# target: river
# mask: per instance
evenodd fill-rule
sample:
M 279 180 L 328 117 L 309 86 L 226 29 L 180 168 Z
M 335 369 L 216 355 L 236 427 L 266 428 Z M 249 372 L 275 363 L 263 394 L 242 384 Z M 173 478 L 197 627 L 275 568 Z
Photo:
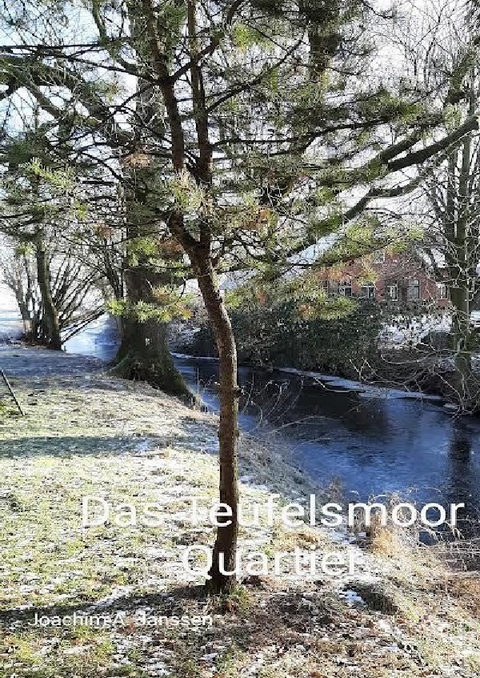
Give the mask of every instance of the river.
M 244 430 L 266 434 L 275 431 L 286 444 L 292 462 L 309 473 L 314 479 L 323 485 L 333 482 L 340 486 L 348 499 L 370 500 L 392 492 L 398 493 L 407 501 L 453 503 L 466 502 L 466 517 L 477 520 L 480 515 L 480 421 L 470 417 L 457 417 L 440 399 L 388 389 L 374 388 L 332 377 L 306 375 L 280 370 L 271 372 L 241 367 L 239 373 L 243 394 L 241 401 L 241 425 Z M 115 325 L 110 319 L 102 318 L 66 344 L 67 352 L 98 357 L 107 361 L 114 356 L 117 344 Z M 211 359 L 176 356 L 176 364 L 192 388 L 199 392 L 210 409 L 217 410 L 218 401 L 214 384 L 217 379 L 217 362 Z M 4 328 L 15 319 L 0 312 L 0 326 Z
M 440 399 L 387 389 L 374 388 L 326 376 L 306 376 L 280 370 L 269 372 L 240 367 L 239 376 L 244 394 L 241 400 L 241 421 L 243 429 L 264 431 L 275 430 L 287 442 L 292 461 L 323 485 L 333 482 L 340 485 L 349 499 L 371 500 L 387 493 L 398 493 L 406 501 L 450 503 L 466 502 L 468 519 L 480 517 L 480 421 L 469 417 L 455 417 Z M 213 385 L 217 378 L 217 363 L 209 359 L 183 357 L 177 358 L 177 365 L 189 383 L 197 389 L 212 408 L 216 409 L 217 399 Z

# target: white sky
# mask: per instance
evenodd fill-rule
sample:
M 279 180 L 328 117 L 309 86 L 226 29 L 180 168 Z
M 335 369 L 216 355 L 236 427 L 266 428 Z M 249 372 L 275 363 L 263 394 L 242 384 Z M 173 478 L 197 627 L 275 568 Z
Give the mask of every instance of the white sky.
M 16 304 L 15 299 L 13 295 L 8 288 L 4 287 L 6 286 L 0 282 L 0 309 L 5 310 L 16 309 Z

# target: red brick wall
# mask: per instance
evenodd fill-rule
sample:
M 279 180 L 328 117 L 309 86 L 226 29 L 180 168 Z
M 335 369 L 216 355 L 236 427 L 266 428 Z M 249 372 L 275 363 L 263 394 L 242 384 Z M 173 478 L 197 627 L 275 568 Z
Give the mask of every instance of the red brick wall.
M 382 263 L 379 256 L 371 255 L 363 259 L 319 271 L 317 275 L 319 280 L 329 284 L 331 292 L 335 293 L 338 286 L 345 282 L 350 282 L 353 296 L 365 296 L 362 292 L 362 288 L 369 279 L 375 284 L 375 299 L 379 302 L 389 301 L 388 288 L 390 284 L 396 283 L 398 287 L 398 303 L 408 302 L 413 303 L 422 301 L 434 303 L 437 307 L 444 308 L 448 307 L 449 303 L 448 299 L 442 297 L 440 287 L 429 273 L 424 263 L 415 256 L 396 253 L 392 254 L 387 253 Z M 419 291 L 419 300 L 414 299 L 412 295 L 414 291 L 413 281 L 418 281 Z

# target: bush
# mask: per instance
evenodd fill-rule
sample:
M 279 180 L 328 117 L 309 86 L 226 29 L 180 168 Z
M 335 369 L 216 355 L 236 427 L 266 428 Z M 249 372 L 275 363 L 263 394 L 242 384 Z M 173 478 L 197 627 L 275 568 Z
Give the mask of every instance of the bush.
M 353 306 L 353 310 L 342 317 L 330 318 L 303 318 L 295 301 L 277 299 L 261 300 L 252 298 L 231 311 L 232 322 L 237 342 L 239 361 L 253 366 L 272 367 L 288 366 L 304 370 L 326 371 L 345 376 L 356 376 L 365 359 L 376 354 L 376 342 L 381 326 L 380 308 L 373 301 L 361 300 Z M 204 325 L 196 335 L 192 351 L 196 355 L 215 355 L 213 338 L 208 327 Z

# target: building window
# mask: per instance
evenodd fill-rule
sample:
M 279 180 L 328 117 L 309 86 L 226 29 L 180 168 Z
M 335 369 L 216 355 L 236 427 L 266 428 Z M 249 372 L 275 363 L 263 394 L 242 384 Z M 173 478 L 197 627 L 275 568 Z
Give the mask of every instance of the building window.
M 440 300 L 448 299 L 448 289 L 446 284 L 444 283 L 438 283 L 437 286 L 437 295 Z
M 418 301 L 420 298 L 420 284 L 417 279 L 413 279 L 408 282 L 407 289 L 407 301 Z
M 371 299 L 375 299 L 376 293 L 376 289 L 374 284 L 372 283 L 367 283 L 361 287 L 361 296 L 364 298 Z
M 327 280 L 321 280 L 320 283 L 320 289 L 322 293 L 326 296 L 330 295 L 329 294 L 329 281 Z
M 336 296 L 339 292 L 339 285 L 338 281 L 334 280 L 330 280 L 329 282 L 328 280 L 328 296 L 333 297 L 331 296 Z
M 395 282 L 391 282 L 386 284 L 386 292 L 387 300 L 392 301 L 398 301 L 398 283 Z
M 341 281 L 338 288 L 338 293 L 343 296 L 350 297 L 352 296 L 352 286 L 351 281 Z
M 372 262 L 375 264 L 381 264 L 385 263 L 386 257 L 386 255 L 385 250 L 378 250 L 380 251 L 375 251 L 372 256 Z

